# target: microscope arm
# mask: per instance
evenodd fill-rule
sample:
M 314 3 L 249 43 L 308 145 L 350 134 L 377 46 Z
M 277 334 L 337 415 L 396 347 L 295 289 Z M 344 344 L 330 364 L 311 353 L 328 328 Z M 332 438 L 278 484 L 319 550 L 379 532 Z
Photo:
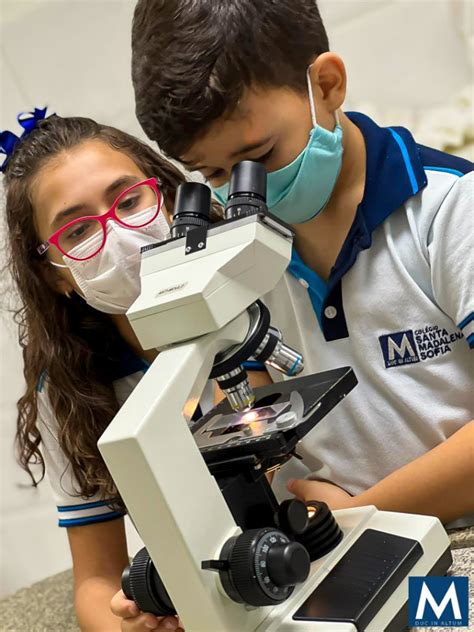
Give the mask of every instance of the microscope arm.
M 232 601 L 217 589 L 216 573 L 201 571 L 201 561 L 215 558 L 226 540 L 241 531 L 236 525 L 216 482 L 210 474 L 188 427 L 186 416 L 186 403 L 198 401 L 211 370 L 215 355 L 244 339 L 249 325 L 248 313 L 244 312 L 221 330 L 169 348 L 160 353 L 99 440 L 98 446 L 136 527 L 188 632 L 195 631 L 254 629 L 268 613 L 265 608 L 250 612 Z

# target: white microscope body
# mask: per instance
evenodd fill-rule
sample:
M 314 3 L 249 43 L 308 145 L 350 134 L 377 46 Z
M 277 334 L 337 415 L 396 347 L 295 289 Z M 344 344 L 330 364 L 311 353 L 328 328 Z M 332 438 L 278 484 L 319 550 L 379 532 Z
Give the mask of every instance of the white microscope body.
M 316 631 L 352 632 L 359 629 L 357 621 L 335 620 L 328 609 L 328 619 L 293 618 L 296 613 L 363 533 L 370 529 L 415 540 L 422 545 L 417 559 L 399 578 L 365 622 L 363 629 L 372 632 L 403 629 L 403 608 L 407 600 L 409 575 L 443 574 L 449 563 L 449 540 L 439 521 L 431 517 L 382 512 L 370 507 L 338 511 L 334 514 L 344 534 L 341 543 L 327 555 L 312 563 L 308 579 L 297 586 L 287 600 L 275 606 L 252 607 L 232 600 L 224 590 L 219 574 L 201 569 L 203 560 L 218 560 L 223 546 L 232 537 L 241 533 L 215 479 L 210 473 L 188 425 L 212 369 L 215 357 L 241 344 L 245 339 L 251 326 L 248 307 L 276 286 L 291 259 L 292 233 L 269 216 L 251 215 L 187 233 L 186 237 L 170 241 L 142 253 L 141 294 L 127 314 L 143 349 L 157 348 L 161 352 L 99 440 L 99 448 L 130 514 L 187 632 Z M 344 619 L 343 606 L 347 594 L 341 594 L 341 612 Z M 191 238 L 193 232 L 203 240 L 197 242 Z M 364 607 L 355 605 L 363 614 Z

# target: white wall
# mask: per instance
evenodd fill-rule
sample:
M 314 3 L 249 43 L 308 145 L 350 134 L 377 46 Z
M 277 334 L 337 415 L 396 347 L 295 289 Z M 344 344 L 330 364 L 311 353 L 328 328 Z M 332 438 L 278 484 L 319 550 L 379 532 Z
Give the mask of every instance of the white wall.
M 20 111 L 45 105 L 62 115 L 87 115 L 141 135 L 134 113 L 130 74 L 130 24 L 135 0 L 0 0 L 1 20 L 0 47 L 0 127 L 15 131 L 15 116 Z M 330 36 L 331 48 L 343 57 L 349 70 L 349 103 L 378 113 L 382 119 L 396 113 L 420 126 L 426 112 L 446 103 L 473 79 L 468 53 L 472 40 L 469 21 L 470 0 L 321 0 L 320 5 Z M 8 315 L 0 325 L 0 451 L 0 596 L 68 567 L 70 563 L 66 534 L 56 526 L 55 509 L 46 482 L 37 490 L 27 489 L 28 477 L 14 464 L 12 445 L 15 428 L 15 404 L 23 389 L 21 358 L 14 330 Z M 132 536 L 130 553 L 138 549 L 139 541 Z M 432 120 L 439 121 L 440 117 L 436 112 Z
M 319 5 L 329 33 L 331 49 L 342 56 L 347 65 L 349 94 L 355 102 L 371 101 L 379 105 L 388 107 L 401 106 L 428 107 L 445 102 L 448 97 L 462 88 L 472 79 L 472 69 L 466 45 L 472 31 L 472 2 L 462 2 L 458 0 L 320 0 Z
M 474 0 L 320 0 L 319 4 L 329 35 L 331 50 L 341 55 L 346 65 L 348 77 L 348 93 L 345 110 L 353 109 L 365 112 L 383 125 L 403 125 L 409 128 L 420 143 L 442 149 L 449 147 L 455 153 L 474 159 L 474 90 L 473 75 L 474 53 Z

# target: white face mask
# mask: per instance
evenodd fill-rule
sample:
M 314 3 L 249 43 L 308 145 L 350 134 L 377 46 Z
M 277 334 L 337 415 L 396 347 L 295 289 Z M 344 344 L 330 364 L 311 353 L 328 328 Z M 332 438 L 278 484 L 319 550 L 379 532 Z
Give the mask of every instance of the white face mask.
M 114 221 L 107 222 L 107 240 L 105 245 L 97 255 L 85 261 L 79 261 L 63 256 L 66 266 L 58 266 L 69 268 L 87 303 L 92 307 L 100 311 L 111 314 L 124 314 L 139 295 L 141 287 L 140 279 L 141 247 L 153 244 L 169 238 L 169 226 L 163 212 L 161 210 L 156 219 L 149 225 L 136 230 L 124 228 Z M 70 254 L 76 257 L 97 248 L 102 239 L 102 234 L 96 234 L 71 250 Z M 140 217 L 150 213 L 150 209 L 146 209 L 135 216 L 138 225 Z

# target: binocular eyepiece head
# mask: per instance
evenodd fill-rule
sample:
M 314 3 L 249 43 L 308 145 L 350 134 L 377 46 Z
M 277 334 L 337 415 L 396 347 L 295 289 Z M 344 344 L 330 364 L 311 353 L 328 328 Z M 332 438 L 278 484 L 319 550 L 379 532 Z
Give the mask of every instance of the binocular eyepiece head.
M 230 219 L 268 212 L 266 201 L 266 190 L 267 176 L 265 167 L 260 163 L 253 161 L 247 160 L 237 163 L 232 169 L 228 197 L 225 209 L 225 218 Z M 171 238 L 185 237 L 187 231 L 210 224 L 211 200 L 211 191 L 209 187 L 203 184 L 195 182 L 184 182 L 177 189 L 174 214 L 171 229 Z

